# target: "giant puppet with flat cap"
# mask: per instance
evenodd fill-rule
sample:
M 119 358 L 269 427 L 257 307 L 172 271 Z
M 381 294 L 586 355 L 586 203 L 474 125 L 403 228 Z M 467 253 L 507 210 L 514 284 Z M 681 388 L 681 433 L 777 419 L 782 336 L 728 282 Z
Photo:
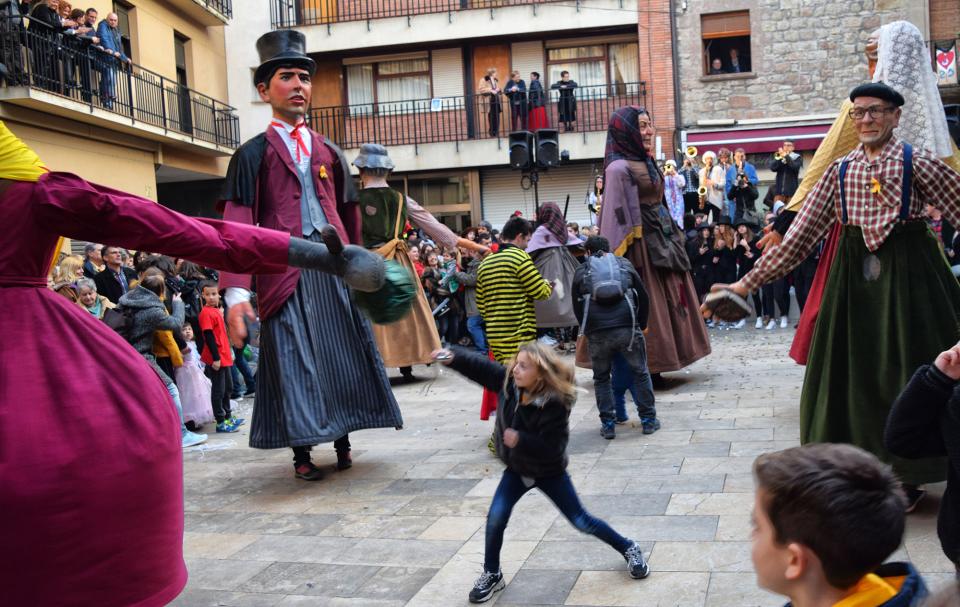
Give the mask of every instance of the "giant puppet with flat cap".
M 48 171 L 37 156 L 0 121 L 0 224 L 7 230 L 0 256 L 0 333 L 9 347 L 0 350 L 0 540 L 5 558 L 0 571 L 0 603 L 7 605 L 67 605 L 109 607 L 159 607 L 172 601 L 184 587 L 182 422 L 169 392 L 149 363 L 122 337 L 81 308 L 46 287 L 47 273 L 59 249 L 60 236 L 168 254 L 221 270 L 274 275 L 295 266 L 312 275 L 320 273 L 362 291 L 381 289 L 385 271 L 381 258 L 357 246 L 343 246 L 334 228 L 326 227 L 320 239 L 302 240 L 289 232 L 184 216 L 149 200 L 94 184 L 72 174 Z
M 893 134 L 899 124 L 916 118 L 903 116 L 904 94 L 881 82 L 871 82 L 852 89 L 848 113 L 860 142 L 850 153 L 831 163 L 811 190 L 781 244 L 761 257 L 752 270 L 732 285 L 716 285 L 717 292 L 729 291 L 740 297 L 782 276 L 798 265 L 837 223 L 839 234 L 812 337 L 800 405 L 801 442 L 849 442 L 872 452 L 893 466 L 903 482 L 912 505 L 923 495 L 918 485 L 943 480 L 947 471 L 943 459 L 906 460 L 893 456 L 883 444 L 884 425 L 891 405 L 916 369 L 956 343 L 960 334 L 960 286 L 952 274 L 935 235 L 928 229 L 923 213 L 925 204 L 935 203 L 952 223 L 960 222 L 960 175 L 937 157 L 937 152 L 912 145 Z M 726 315 L 707 302 L 703 311 Z
M 319 480 L 323 474 L 311 461 L 310 448 L 316 444 L 334 442 L 338 470 L 351 467 L 349 432 L 367 428 L 402 427 L 402 419 L 367 319 L 361 313 L 344 281 L 335 276 L 292 268 L 280 273 L 255 275 L 261 329 L 258 379 L 251 425 L 250 446 L 259 449 L 292 448 L 295 477 L 307 480 Z M 305 37 L 297 31 L 283 30 L 266 33 L 256 43 L 261 62 L 253 77 L 260 97 L 272 107 L 272 118 L 263 132 L 244 143 L 231 159 L 221 199 L 225 220 L 271 228 L 313 242 L 320 242 L 324 230 L 334 230 L 344 242 L 361 243 L 361 223 L 356 194 L 342 152 L 322 135 L 310 129 L 304 121 L 311 101 L 311 78 L 316 68 L 313 60 L 304 53 Z M 225 291 L 231 335 L 236 344 L 246 336 L 246 319 L 254 319 L 250 301 L 251 275 L 244 273 L 221 273 L 220 285 Z
M 396 166 L 383 145 L 367 143 L 361 146 L 358 157 L 352 162 L 359 170 L 362 188 L 359 197 L 362 220 L 362 245 L 382 255 L 387 261 L 388 275 L 403 272 L 413 281 L 417 280 L 416 272 L 408 255 L 406 241 L 400 237 L 407 222 L 419 228 L 431 239 L 446 250 L 455 251 L 459 248 L 479 255 L 489 252 L 487 247 L 458 236 L 414 200 L 389 186 L 386 180 Z M 373 330 L 384 364 L 388 367 L 399 367 L 405 382 L 413 380 L 412 365 L 433 362 L 432 352 L 441 348 L 435 321 L 423 290 L 417 287 L 411 294 L 412 306 L 406 311 L 386 307 L 377 312 L 371 311 L 371 319 L 375 322 Z

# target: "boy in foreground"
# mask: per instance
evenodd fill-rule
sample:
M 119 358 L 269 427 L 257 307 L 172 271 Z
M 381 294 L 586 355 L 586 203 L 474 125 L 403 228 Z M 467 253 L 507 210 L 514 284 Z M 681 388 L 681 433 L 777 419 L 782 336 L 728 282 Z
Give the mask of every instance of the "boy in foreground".
M 753 465 L 757 489 L 753 513 L 752 558 L 760 587 L 788 597 L 788 607 L 914 607 L 927 595 L 925 584 L 911 564 L 904 562 L 883 563 L 900 545 L 905 526 L 904 499 L 899 482 L 889 467 L 867 452 L 851 445 L 831 444 L 811 444 L 759 456 Z

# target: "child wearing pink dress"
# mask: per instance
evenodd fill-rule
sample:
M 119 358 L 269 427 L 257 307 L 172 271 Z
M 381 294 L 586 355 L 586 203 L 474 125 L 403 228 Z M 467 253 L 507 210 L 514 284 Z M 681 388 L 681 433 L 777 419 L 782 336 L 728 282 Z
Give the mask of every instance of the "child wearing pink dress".
M 175 380 L 179 390 L 183 409 L 183 417 L 185 422 L 192 422 L 197 427 L 214 420 L 214 416 L 211 403 L 211 380 L 205 376 L 200 358 L 194 338 L 193 328 L 189 323 L 185 323 L 182 329 L 182 336 L 187 345 L 183 352 L 183 365 L 175 370 Z

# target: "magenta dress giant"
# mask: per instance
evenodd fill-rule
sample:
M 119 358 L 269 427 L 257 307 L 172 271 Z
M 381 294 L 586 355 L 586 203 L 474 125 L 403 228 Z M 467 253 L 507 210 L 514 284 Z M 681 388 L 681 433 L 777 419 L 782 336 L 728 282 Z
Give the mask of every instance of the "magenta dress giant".
M 290 235 L 241 225 L 186 217 L 145 199 L 90 184 L 70 174 L 48 173 L 36 183 L 14 182 L 0 197 L 0 223 L 4 236 L 0 254 L 0 451 L 0 603 L 13 606 L 144 607 L 165 605 L 180 593 L 187 576 L 182 556 L 183 494 L 180 421 L 164 385 L 144 359 L 118 335 L 81 308 L 46 288 L 46 276 L 59 235 L 165 253 L 221 269 L 244 273 L 280 273 L 286 269 Z

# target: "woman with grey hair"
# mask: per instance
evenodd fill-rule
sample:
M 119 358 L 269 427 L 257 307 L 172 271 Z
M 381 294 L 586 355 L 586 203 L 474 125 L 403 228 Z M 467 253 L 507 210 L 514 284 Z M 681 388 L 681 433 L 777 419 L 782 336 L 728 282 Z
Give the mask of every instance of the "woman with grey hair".
M 91 314 L 96 318 L 102 320 L 106 310 L 114 308 L 116 306 L 104 296 L 98 294 L 96 285 L 94 281 L 88 278 L 81 278 L 76 283 L 76 287 L 78 294 L 78 304 Z

